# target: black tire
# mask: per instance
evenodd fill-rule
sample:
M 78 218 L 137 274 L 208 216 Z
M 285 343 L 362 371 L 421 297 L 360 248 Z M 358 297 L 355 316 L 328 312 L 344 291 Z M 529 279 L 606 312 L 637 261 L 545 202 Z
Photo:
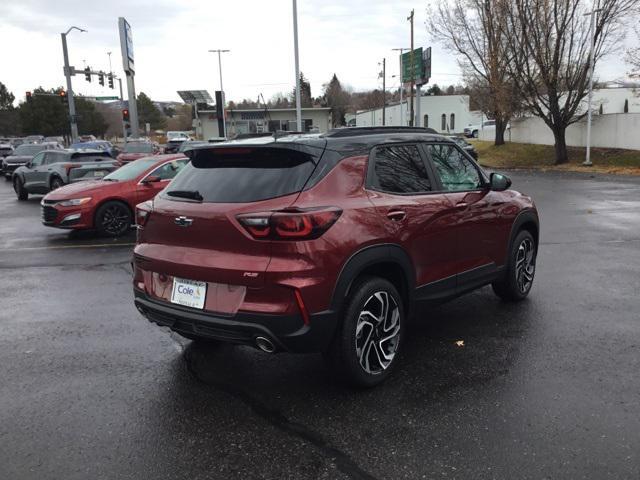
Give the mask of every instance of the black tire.
M 19 177 L 15 177 L 13 181 L 13 186 L 18 200 L 20 201 L 24 201 L 28 200 L 28 193 Z
M 133 222 L 133 217 L 131 211 L 127 205 L 118 201 L 109 201 L 100 206 L 95 215 L 95 227 L 101 235 L 112 237 L 118 237 L 128 232 Z
M 353 286 L 344 306 L 342 320 L 335 337 L 325 355 L 328 364 L 339 377 L 353 386 L 362 387 L 372 387 L 381 383 L 389 376 L 397 362 L 404 333 L 405 313 L 402 299 L 395 287 L 385 279 L 367 276 L 357 280 Z M 387 317 L 381 320 L 385 297 L 387 302 Z M 371 316 L 362 316 L 365 308 L 370 312 Z M 379 355 L 384 352 L 383 361 Z
M 535 268 L 537 253 L 537 245 L 535 239 L 529 231 L 521 230 L 514 238 L 509 255 L 507 267 L 506 271 L 502 278 L 492 283 L 492 287 L 495 293 L 501 298 L 506 301 L 520 301 L 527 297 L 531 289 L 535 274 Z
M 56 190 L 57 189 L 65 185 L 61 178 L 56 176 L 55 176 L 51 179 L 50 186 L 50 191 Z
M 472 137 L 475 138 L 479 138 L 479 132 L 478 130 L 474 130 L 472 133 Z

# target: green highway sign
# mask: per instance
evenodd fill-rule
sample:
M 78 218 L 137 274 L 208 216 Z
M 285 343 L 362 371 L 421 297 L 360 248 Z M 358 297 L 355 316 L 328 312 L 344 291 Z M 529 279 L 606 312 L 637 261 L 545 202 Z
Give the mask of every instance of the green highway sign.
M 408 83 L 413 80 L 420 85 L 427 84 L 431 76 L 431 47 L 425 48 L 427 49 L 419 48 L 413 50 L 413 75 L 411 75 L 411 68 L 412 60 L 411 58 L 412 52 L 403 53 L 401 57 L 402 67 L 402 83 Z
M 422 79 L 424 70 L 423 59 L 423 49 L 421 47 L 405 53 L 401 55 L 402 65 L 402 83 L 409 83 L 413 80 L 418 81 Z M 411 58 L 413 54 L 413 75 L 411 74 L 412 58 Z
M 119 97 L 117 96 L 97 96 L 99 97 L 94 97 L 96 101 L 103 100 L 119 100 Z

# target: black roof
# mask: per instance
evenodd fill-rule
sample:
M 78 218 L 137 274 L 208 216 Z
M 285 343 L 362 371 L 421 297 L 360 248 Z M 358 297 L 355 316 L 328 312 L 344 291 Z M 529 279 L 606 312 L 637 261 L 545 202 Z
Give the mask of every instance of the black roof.
M 188 150 L 204 150 L 226 148 L 237 146 L 268 146 L 292 144 L 303 145 L 308 147 L 332 150 L 339 153 L 352 155 L 367 152 L 377 145 L 381 144 L 411 142 L 425 142 L 444 141 L 454 143 L 449 138 L 430 128 L 410 127 L 351 127 L 331 130 L 324 134 L 303 134 L 295 133 L 284 135 L 263 134 L 219 143 L 200 145 L 195 145 Z

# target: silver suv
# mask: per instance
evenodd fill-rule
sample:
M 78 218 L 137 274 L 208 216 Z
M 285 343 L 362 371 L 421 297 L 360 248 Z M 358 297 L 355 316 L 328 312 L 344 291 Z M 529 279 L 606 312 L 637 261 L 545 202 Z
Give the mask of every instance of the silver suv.
M 76 150 L 53 150 L 43 151 L 34 156 L 27 164 L 16 169 L 12 176 L 13 185 L 18 200 L 27 200 L 29 194 L 45 194 L 66 184 L 86 180 L 93 180 L 100 179 L 117 168 L 117 162 L 106 151 L 98 150 L 85 150 L 77 151 Z

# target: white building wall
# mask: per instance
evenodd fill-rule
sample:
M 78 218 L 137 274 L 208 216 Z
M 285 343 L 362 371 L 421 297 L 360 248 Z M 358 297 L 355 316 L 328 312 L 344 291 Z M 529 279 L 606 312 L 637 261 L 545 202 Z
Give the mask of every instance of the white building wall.
M 594 147 L 627 149 L 640 150 L 640 112 L 638 113 L 622 113 L 598 115 L 594 115 L 592 119 L 591 144 Z M 551 145 L 555 143 L 552 131 L 542 120 L 536 117 L 529 117 L 521 119 L 516 119 L 511 122 L 511 132 L 505 132 L 505 139 L 512 142 Z M 586 135 L 587 125 L 586 118 L 568 127 L 566 134 L 566 141 L 568 146 L 575 146 L 582 147 L 586 146 Z M 480 132 L 480 140 L 494 141 L 495 129 L 486 129 Z
M 466 126 L 479 123 L 481 118 L 480 112 L 473 112 L 469 110 L 469 95 L 445 95 L 443 96 L 424 96 L 420 97 L 421 105 L 421 118 L 418 126 L 432 128 L 441 133 L 461 133 Z M 385 125 L 390 126 L 397 126 L 408 125 L 409 114 L 408 109 L 408 101 L 386 107 L 386 114 Z M 356 112 L 356 126 L 382 126 L 382 108 L 372 110 Z M 451 114 L 454 114 L 454 125 L 451 129 Z M 443 129 L 442 118 L 443 113 L 445 117 L 445 123 Z M 428 115 L 428 125 L 425 125 L 425 115 Z

